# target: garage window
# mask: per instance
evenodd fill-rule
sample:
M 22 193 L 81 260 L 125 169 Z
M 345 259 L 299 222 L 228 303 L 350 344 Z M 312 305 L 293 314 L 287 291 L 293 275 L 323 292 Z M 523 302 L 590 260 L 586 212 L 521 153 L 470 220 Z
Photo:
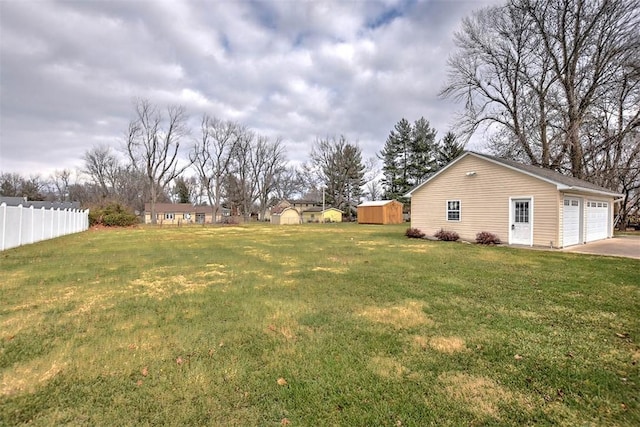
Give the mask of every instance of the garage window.
M 461 208 L 460 201 L 458 200 L 449 200 L 451 201 L 447 201 L 447 220 L 450 221 L 460 221 Z

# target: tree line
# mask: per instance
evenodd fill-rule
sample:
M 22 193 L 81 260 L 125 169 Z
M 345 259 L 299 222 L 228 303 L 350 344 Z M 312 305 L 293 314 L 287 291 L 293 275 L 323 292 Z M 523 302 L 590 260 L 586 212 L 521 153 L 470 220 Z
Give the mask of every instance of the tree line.
M 25 195 L 34 199 L 45 197 L 69 198 L 89 204 L 112 198 L 142 212 L 145 203 L 173 200 L 209 204 L 215 216 L 223 205 L 239 215 L 249 215 L 254 211 L 263 216 L 271 200 L 281 198 L 307 198 L 320 200 L 324 192 L 327 203 L 351 215 L 360 199 L 399 198 L 462 152 L 466 140 L 484 130 L 490 153 L 587 180 L 625 195 L 620 209 L 621 225 L 640 208 L 640 11 L 635 0 L 508 0 L 501 5 L 486 7 L 465 18 L 454 38 L 456 48 L 448 60 L 448 76 L 440 95 L 464 104 L 453 132 L 436 141 L 436 132 L 423 117 L 412 123 L 403 118 L 395 125 L 376 158 L 364 159 L 358 144 L 343 137 L 319 138 L 312 142 L 308 161 L 298 166 L 289 166 L 283 141 L 263 136 L 238 123 L 203 115 L 197 133 L 188 127 L 188 116 L 183 107 L 160 108 L 143 99 L 135 103 L 135 116 L 128 128 L 124 148 L 93 147 L 84 154 L 81 174 L 88 179 L 71 183 L 71 171 L 57 171 L 49 180 L 36 176 L 25 178 L 15 174 L 0 174 L 0 189 L 4 195 Z
M 203 114 L 196 131 L 189 128 L 189 118 L 183 106 L 158 107 L 145 98 L 134 101 L 134 119 L 129 122 L 123 143 L 118 148 L 102 145 L 92 147 L 83 154 L 83 165 L 78 171 L 62 170 L 47 178 L 36 175 L 26 178 L 16 174 L 0 173 L 0 193 L 5 196 L 22 196 L 31 200 L 78 201 L 84 206 L 97 206 L 116 201 L 141 215 L 149 203 L 152 221 L 156 220 L 156 204 L 162 202 L 192 203 L 211 206 L 212 218 L 219 218 L 223 207 L 230 209 L 233 215 L 264 217 L 270 205 L 281 199 L 302 198 L 338 208 L 348 217 L 353 217 L 363 197 L 371 199 L 402 197 L 418 181 L 417 170 L 423 178 L 450 159 L 462 153 L 463 148 L 450 132 L 439 144 L 435 140 L 436 132 L 423 117 L 412 127 L 406 119 L 399 120 L 378 157 L 385 163 L 381 172 L 376 158 L 363 159 L 360 147 L 343 136 L 318 138 L 311 144 L 308 161 L 298 166 L 289 165 L 282 138 L 270 139 L 237 122 L 225 120 Z

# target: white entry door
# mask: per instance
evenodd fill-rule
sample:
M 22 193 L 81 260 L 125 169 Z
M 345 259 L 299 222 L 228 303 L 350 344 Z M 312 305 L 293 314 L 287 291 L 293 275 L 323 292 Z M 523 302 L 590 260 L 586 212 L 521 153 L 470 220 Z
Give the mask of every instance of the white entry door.
M 531 199 L 512 199 L 511 204 L 511 215 L 510 238 L 510 244 L 532 245 L 532 203 Z
M 580 200 L 576 198 L 564 198 L 563 215 L 563 247 L 574 245 L 580 243 L 580 219 L 581 213 L 580 204 Z

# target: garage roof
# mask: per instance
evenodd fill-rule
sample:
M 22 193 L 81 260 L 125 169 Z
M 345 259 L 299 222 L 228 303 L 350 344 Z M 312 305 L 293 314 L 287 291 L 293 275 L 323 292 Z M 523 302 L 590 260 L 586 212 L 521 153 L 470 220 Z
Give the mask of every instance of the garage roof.
M 445 167 L 411 190 L 405 195 L 408 197 L 419 188 L 420 188 L 451 166 L 467 156 L 475 156 L 511 169 L 531 176 L 556 185 L 559 191 L 573 190 L 615 197 L 622 197 L 623 195 L 612 191 L 608 189 L 578 178 L 566 176 L 550 169 L 545 168 L 538 166 L 524 164 L 511 160 L 474 152 L 467 151 Z

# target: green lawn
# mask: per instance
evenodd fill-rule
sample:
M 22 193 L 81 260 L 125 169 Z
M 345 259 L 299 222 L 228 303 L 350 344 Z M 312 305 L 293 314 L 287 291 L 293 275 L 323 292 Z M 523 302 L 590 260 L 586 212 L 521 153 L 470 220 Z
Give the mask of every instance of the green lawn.
M 555 425 L 640 425 L 640 261 L 565 253 L 416 240 L 404 237 L 405 226 L 359 226 L 353 223 L 328 225 L 152 228 L 89 231 L 0 253 L 0 425 L 189 425 L 290 426 Z

